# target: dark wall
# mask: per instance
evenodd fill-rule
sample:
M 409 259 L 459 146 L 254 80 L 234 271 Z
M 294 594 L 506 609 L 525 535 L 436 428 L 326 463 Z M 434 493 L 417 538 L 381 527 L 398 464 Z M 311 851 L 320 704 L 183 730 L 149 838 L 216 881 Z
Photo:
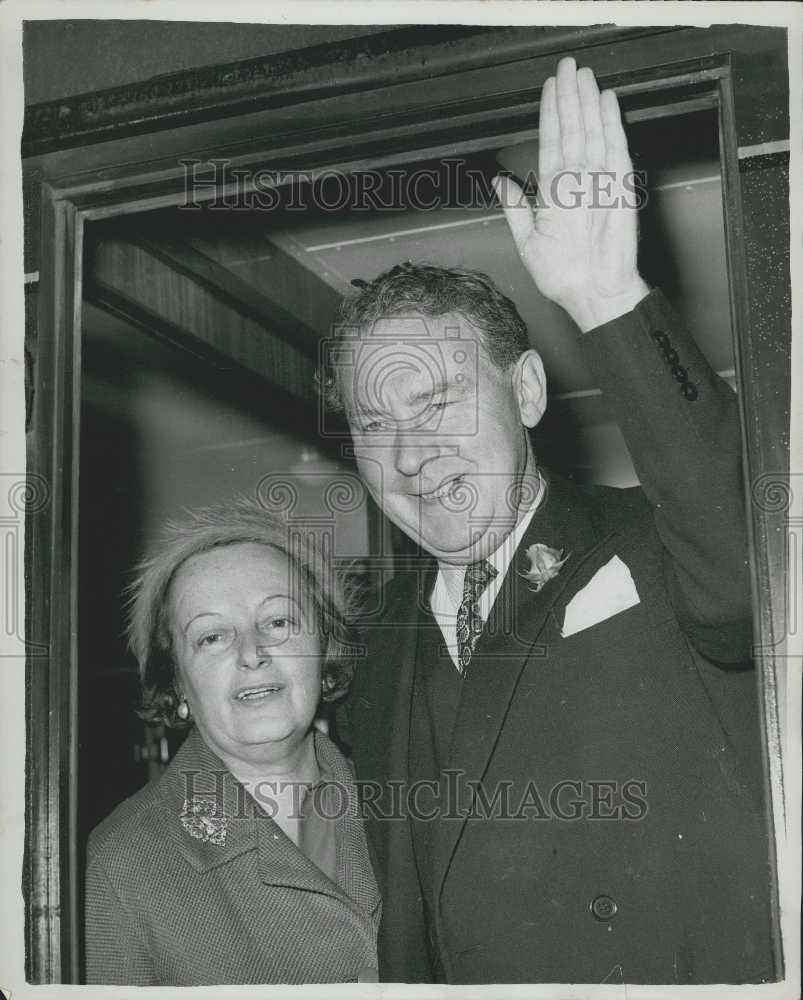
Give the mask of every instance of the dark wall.
M 23 47 L 25 104 L 33 104 L 147 79 L 159 75 L 199 67 L 248 59 L 388 30 L 394 26 L 201 23 L 173 21 L 89 20 L 45 20 L 24 22 Z

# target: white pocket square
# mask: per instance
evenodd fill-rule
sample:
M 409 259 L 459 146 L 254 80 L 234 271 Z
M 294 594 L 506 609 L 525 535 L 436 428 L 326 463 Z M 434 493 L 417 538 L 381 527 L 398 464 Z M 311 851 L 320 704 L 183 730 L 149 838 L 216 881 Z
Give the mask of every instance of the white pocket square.
M 640 603 L 639 597 L 629 567 L 617 556 L 613 556 L 606 565 L 600 568 L 586 586 L 576 593 L 567 605 L 561 635 L 565 638 L 599 623 Z

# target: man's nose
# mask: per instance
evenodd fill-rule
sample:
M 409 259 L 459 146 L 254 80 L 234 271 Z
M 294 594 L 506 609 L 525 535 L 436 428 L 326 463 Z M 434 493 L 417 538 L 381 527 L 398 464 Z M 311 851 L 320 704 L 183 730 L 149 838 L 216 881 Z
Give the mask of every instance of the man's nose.
M 394 464 L 398 472 L 405 476 L 410 477 L 418 475 L 425 463 L 439 454 L 439 445 L 424 433 L 409 430 L 397 433 L 394 445 Z

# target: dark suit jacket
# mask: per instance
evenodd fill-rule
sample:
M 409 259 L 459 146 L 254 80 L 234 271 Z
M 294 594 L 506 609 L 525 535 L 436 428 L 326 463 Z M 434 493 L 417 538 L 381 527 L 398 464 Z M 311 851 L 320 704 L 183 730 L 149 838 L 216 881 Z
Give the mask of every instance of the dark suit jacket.
M 88 851 L 86 914 L 87 982 L 132 985 L 190 985 L 353 981 L 376 965 L 376 931 L 381 907 L 361 824 L 347 813 L 336 824 L 337 884 L 329 880 L 252 800 L 193 729 L 164 774 L 119 806 L 91 835 Z M 355 794 L 351 768 L 330 740 L 316 733 L 316 752 L 323 769 L 351 795 Z M 215 816 L 187 810 L 188 780 L 191 800 L 218 809 Z
M 657 290 L 629 314 L 583 337 L 588 359 L 629 444 L 642 487 L 630 490 L 575 486 L 554 476 L 508 573 L 463 682 L 447 767 L 463 800 L 416 799 L 417 815 L 389 821 L 390 797 L 375 803 L 367 822 L 385 905 L 379 940 L 380 974 L 385 981 L 682 983 L 755 981 L 773 977 L 769 911 L 769 871 L 754 674 L 738 666 L 750 657 L 750 606 L 736 398 L 714 373 Z M 357 778 L 383 785 L 441 778 L 421 697 L 422 662 L 416 662 L 422 627 L 433 622 L 426 603 L 435 567 L 422 556 L 386 586 L 381 619 L 366 622 L 367 655 L 354 682 L 349 723 Z M 565 639 L 560 635 L 567 603 L 615 554 L 629 567 L 640 604 Z M 535 541 L 566 551 L 571 557 L 558 576 L 536 594 L 517 573 L 527 568 L 523 553 Z M 492 813 L 496 794 L 507 797 L 507 819 Z M 435 820 L 419 817 L 434 804 L 441 811 Z M 474 816 L 459 815 L 480 794 Z

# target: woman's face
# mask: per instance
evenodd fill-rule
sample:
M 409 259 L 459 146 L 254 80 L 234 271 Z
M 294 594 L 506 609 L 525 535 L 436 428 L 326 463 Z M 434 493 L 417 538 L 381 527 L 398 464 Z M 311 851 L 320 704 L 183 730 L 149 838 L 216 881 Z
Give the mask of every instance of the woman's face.
M 293 578 L 286 555 L 263 544 L 241 543 L 217 548 L 190 558 L 179 569 L 169 590 L 168 605 L 180 687 L 205 742 L 223 759 L 247 762 L 275 761 L 295 749 L 310 729 L 321 694 L 321 648 L 309 602 Z

